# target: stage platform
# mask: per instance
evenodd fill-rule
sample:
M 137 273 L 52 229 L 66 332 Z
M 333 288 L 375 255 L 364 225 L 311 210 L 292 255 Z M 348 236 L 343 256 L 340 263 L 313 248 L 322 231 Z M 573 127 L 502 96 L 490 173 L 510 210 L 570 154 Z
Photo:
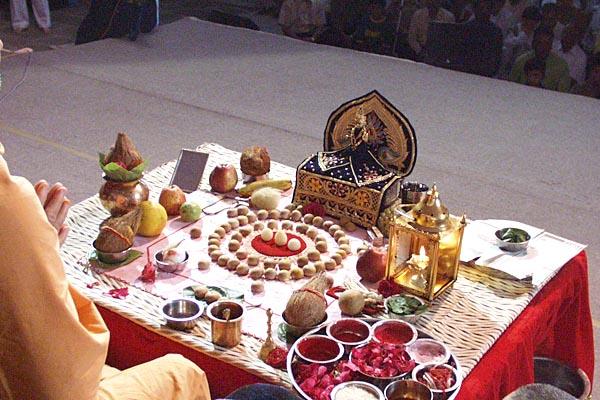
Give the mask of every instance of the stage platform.
M 347 100 L 377 89 L 408 117 L 415 129 L 418 142 L 418 159 L 411 178 L 428 183 L 437 182 L 444 199 L 453 213 L 467 212 L 471 218 L 502 218 L 519 220 L 588 245 L 591 293 L 600 285 L 600 275 L 594 267 L 600 262 L 600 228 L 596 222 L 596 202 L 600 196 L 598 152 L 600 148 L 600 101 L 531 88 L 511 83 L 449 71 L 398 59 L 306 43 L 266 33 L 226 27 L 190 18 L 159 27 L 154 34 L 140 36 L 137 42 L 111 39 L 54 51 L 34 53 L 23 84 L 14 93 L 0 102 L 0 140 L 4 143 L 12 172 L 33 179 L 59 180 L 69 186 L 76 202 L 96 193 L 102 181 L 96 152 L 106 150 L 120 130 L 129 133 L 153 167 L 176 157 L 180 148 L 213 141 L 238 151 L 251 144 L 268 145 L 274 160 L 295 166 L 309 154 L 322 148 L 323 129 L 330 112 Z M 26 65 L 26 57 L 2 61 L 4 83 L 1 98 L 20 80 Z M 594 315 L 600 315 L 599 300 L 592 298 Z

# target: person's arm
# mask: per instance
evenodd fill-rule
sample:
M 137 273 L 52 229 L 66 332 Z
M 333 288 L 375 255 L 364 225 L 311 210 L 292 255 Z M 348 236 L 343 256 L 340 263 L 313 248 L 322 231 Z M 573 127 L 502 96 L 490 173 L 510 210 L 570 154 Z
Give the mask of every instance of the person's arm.
M 3 375 L 0 381 L 0 398 L 42 398 L 52 400 L 79 399 L 84 400 L 96 398 L 101 371 L 105 361 L 109 334 L 96 308 L 68 284 L 59 252 L 59 243 L 56 229 L 50 224 L 33 186 L 23 178 L 10 176 L 4 157 L 0 157 L 0 280 L 0 296 L 2 303 L 0 310 L 0 370 Z

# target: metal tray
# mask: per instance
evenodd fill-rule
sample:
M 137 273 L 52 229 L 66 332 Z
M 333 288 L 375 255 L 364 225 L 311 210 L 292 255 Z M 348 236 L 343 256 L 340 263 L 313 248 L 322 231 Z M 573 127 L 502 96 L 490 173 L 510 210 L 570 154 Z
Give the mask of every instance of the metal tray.
M 303 399 L 312 400 L 300 387 L 296 381 L 292 371 L 293 364 L 300 361 L 296 354 L 296 345 L 300 339 L 299 337 L 290 348 L 288 353 L 286 366 L 289 377 L 295 390 Z M 456 389 L 441 396 L 434 394 L 433 400 L 454 400 L 458 394 L 462 385 L 462 380 L 460 384 Z M 458 375 L 462 377 L 462 370 L 458 359 L 450 352 L 450 357 L 447 363 L 455 367 Z M 319 333 L 320 334 L 325 334 L 326 326 L 311 330 L 301 337 Z M 434 339 L 436 338 L 415 327 L 418 333 L 418 338 L 429 338 Z M 380 321 L 382 319 L 370 318 L 359 318 L 372 325 L 376 322 Z M 411 379 L 411 373 L 408 373 L 406 377 L 397 379 Z M 347 355 L 343 356 L 342 360 L 347 360 Z

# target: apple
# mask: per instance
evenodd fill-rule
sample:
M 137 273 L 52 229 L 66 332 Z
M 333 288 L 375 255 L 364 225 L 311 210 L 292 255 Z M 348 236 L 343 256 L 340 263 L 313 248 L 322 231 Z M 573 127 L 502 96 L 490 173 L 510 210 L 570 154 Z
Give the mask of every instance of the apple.
M 193 222 L 197 221 L 200 217 L 202 212 L 202 207 L 198 203 L 192 202 L 185 202 L 181 207 L 179 211 L 182 221 L 187 222 Z
M 165 209 L 168 215 L 178 215 L 180 211 L 180 207 L 186 202 L 186 197 L 184 192 L 176 185 L 172 185 L 165 188 L 163 188 L 159 197 L 159 202 Z
M 209 178 L 209 183 L 213 191 L 221 193 L 225 193 L 229 192 L 233 190 L 237 184 L 238 180 L 238 176 L 235 167 L 229 164 L 220 164 L 215 167 L 212 171 Z

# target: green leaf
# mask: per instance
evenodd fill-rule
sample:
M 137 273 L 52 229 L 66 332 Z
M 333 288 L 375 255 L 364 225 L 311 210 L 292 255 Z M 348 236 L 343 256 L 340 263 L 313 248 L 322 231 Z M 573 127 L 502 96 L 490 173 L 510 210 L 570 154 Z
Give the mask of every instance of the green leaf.
M 100 164 L 101 168 L 108 178 L 113 180 L 126 182 L 140 179 L 142 176 L 147 164 L 146 160 L 131 170 L 126 169 L 114 162 L 103 165 L 103 156 L 101 153 Z

